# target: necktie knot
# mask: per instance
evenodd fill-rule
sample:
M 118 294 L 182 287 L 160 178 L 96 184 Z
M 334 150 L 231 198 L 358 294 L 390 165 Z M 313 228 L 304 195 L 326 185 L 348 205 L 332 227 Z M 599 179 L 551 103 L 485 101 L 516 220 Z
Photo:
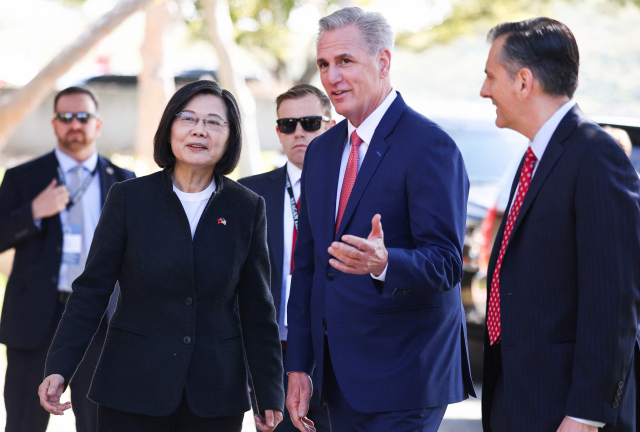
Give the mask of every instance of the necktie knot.
M 79 189 L 81 185 L 81 178 L 84 166 L 78 165 L 69 171 L 70 175 L 69 184 L 68 186 L 71 192 L 75 193 Z
M 358 130 L 354 130 L 351 135 L 351 139 L 352 147 L 355 147 L 353 148 L 358 149 L 359 147 L 363 142 L 363 140 L 358 136 L 357 131 Z

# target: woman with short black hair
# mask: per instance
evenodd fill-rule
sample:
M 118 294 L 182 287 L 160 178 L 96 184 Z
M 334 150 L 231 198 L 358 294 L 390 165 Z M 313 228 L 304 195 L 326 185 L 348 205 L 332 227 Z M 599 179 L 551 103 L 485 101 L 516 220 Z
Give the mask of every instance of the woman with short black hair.
M 48 355 L 44 381 L 39 390 L 42 405 L 52 414 L 62 415 L 70 403 L 60 403 L 60 397 L 69 382 L 103 316 L 117 280 L 122 288 L 88 396 L 98 404 L 98 431 L 240 431 L 244 412 L 250 409 L 244 358 L 245 352 L 261 415 L 255 415 L 260 429 L 270 432 L 281 421 L 284 402 L 279 335 L 270 291 L 265 206 L 263 199 L 225 177 L 237 166 L 241 149 L 240 113 L 233 95 L 212 81 L 196 81 L 178 90 L 166 107 L 154 139 L 154 158 L 163 171 L 112 186 L 90 248 L 85 271 L 73 284 L 73 291 Z

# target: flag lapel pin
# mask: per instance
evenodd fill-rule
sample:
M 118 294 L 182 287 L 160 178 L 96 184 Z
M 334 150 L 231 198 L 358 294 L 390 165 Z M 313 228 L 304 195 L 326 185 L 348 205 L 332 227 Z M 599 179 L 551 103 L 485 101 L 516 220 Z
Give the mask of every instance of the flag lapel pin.
M 227 222 L 224 218 L 218 218 L 218 224 L 222 224 L 226 226 Z

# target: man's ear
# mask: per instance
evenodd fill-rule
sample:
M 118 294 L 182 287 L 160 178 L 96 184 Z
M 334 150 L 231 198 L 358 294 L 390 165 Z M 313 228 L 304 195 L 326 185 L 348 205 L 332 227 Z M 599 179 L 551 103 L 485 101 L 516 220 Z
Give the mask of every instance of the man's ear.
M 101 118 L 99 118 L 95 121 L 97 121 L 97 124 L 96 133 L 98 137 L 100 135 L 103 124 L 103 119 Z
M 514 80 L 518 97 L 522 100 L 527 100 L 533 92 L 535 78 L 532 72 L 529 68 L 523 68 L 518 71 Z
M 381 78 L 385 78 L 389 75 L 391 59 L 391 52 L 387 49 L 382 49 L 378 56 L 379 67 L 380 67 Z

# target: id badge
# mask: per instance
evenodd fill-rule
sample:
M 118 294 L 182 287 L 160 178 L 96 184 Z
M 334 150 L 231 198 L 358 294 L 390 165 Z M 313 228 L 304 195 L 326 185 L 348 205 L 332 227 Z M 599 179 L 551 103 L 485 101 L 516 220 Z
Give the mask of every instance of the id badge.
M 290 274 L 286 279 L 286 283 L 285 302 L 285 306 L 284 321 L 285 327 L 288 327 L 288 318 L 287 313 L 288 307 L 288 303 L 290 292 L 292 277 Z
M 80 224 L 66 224 L 63 228 L 63 247 L 62 262 L 66 264 L 79 264 L 82 248 L 82 237 Z

